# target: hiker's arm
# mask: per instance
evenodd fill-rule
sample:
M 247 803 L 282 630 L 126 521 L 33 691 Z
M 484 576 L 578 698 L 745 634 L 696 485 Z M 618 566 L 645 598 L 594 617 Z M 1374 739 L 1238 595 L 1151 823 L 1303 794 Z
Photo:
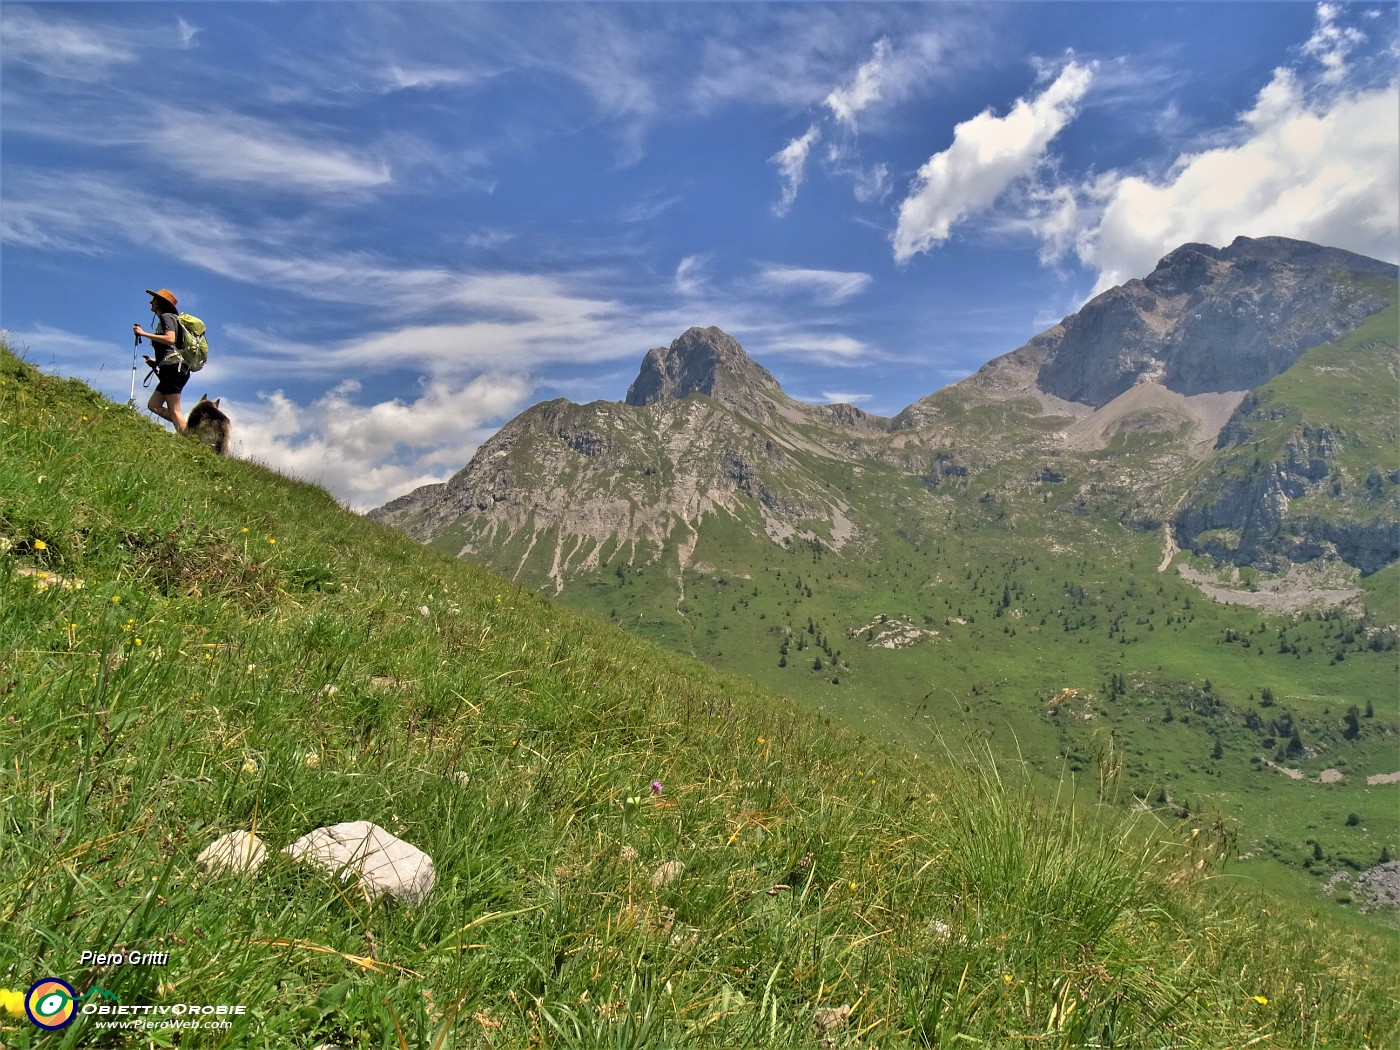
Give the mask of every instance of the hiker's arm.
M 176 342 L 176 334 L 173 332 L 169 332 L 157 334 L 143 330 L 138 324 L 134 324 L 133 329 L 136 336 L 143 337 L 153 342 L 160 342 L 173 347 Z

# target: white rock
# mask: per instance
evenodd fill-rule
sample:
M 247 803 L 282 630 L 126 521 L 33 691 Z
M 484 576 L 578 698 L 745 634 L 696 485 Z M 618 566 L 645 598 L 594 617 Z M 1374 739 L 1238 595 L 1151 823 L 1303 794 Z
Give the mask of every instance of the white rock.
M 675 860 L 670 860 L 660 864 L 651 877 L 651 885 L 654 889 L 658 889 L 676 880 L 685 871 L 685 863 Z
M 199 854 L 196 861 L 202 870 L 213 876 L 240 872 L 253 873 L 264 863 L 267 851 L 266 843 L 251 831 L 236 831 L 225 834 L 214 841 Z
M 433 861 L 428 854 L 369 821 L 354 821 L 316 829 L 286 847 L 282 853 L 294 859 L 311 863 L 346 879 L 357 877 L 373 899 L 383 896 L 412 905 L 420 905 L 425 901 L 435 882 Z

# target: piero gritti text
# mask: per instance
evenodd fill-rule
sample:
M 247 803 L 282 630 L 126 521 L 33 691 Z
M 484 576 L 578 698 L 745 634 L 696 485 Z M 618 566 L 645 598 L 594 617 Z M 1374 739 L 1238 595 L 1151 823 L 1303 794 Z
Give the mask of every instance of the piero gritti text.
M 110 953 L 100 953 L 86 950 L 81 953 L 79 966 L 117 966 L 121 965 L 158 967 L 167 965 L 169 960 L 169 952 L 143 952 L 137 951 Z

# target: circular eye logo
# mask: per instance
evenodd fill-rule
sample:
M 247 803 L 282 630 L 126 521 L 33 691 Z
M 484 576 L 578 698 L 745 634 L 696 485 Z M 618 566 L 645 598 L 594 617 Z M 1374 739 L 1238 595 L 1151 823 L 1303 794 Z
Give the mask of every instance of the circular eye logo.
M 46 1030 L 59 1030 L 71 1023 L 76 1015 L 76 1005 L 77 996 L 71 985 L 61 979 L 48 977 L 35 982 L 30 988 L 25 999 L 26 1013 L 34 1025 Z

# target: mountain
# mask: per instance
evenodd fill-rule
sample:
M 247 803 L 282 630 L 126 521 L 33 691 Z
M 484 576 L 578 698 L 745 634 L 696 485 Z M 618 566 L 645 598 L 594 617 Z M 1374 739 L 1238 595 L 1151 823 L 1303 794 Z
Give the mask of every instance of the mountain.
M 855 538 L 878 543 L 880 529 L 833 478 L 890 466 L 934 489 L 950 480 L 966 489 L 978 475 L 1000 492 L 1020 485 L 1020 475 L 997 481 L 992 468 L 1016 459 L 1032 477 L 1061 477 L 1065 460 L 1093 472 L 1092 456 L 1120 440 L 1155 441 L 1157 456 L 1117 481 L 1126 493 L 1121 511 L 1154 526 L 1170 517 L 1179 543 L 1241 564 L 1270 569 L 1332 555 L 1369 573 L 1396 559 L 1394 469 L 1386 469 L 1384 439 L 1373 447 L 1375 462 L 1332 474 L 1337 442 L 1306 437 L 1299 427 L 1331 434 L 1326 420 L 1300 421 L 1277 448 L 1276 483 L 1231 486 L 1191 480 L 1225 433 L 1237 448 L 1261 399 L 1252 392 L 1293 368 L 1310 348 L 1334 342 L 1395 301 L 1396 267 L 1344 251 L 1281 238 L 1238 239 L 1224 249 L 1189 243 L 1165 256 L 1150 275 L 1100 294 L 1080 311 L 958 384 L 933 393 L 886 420 L 847 405 L 813 406 L 795 401 L 733 338 L 716 328 L 691 328 L 668 346 L 648 351 L 624 402 L 578 406 L 563 400 L 537 405 L 508 424 L 449 482 L 414 491 L 371 514 L 441 548 L 480 557 L 523 580 L 562 591 L 570 579 L 587 577 L 620 561 L 648 563 L 673 549 L 682 575 L 705 517 L 719 511 L 774 541 L 818 540 L 837 550 Z M 1316 542 L 1300 543 L 1288 523 L 1287 501 L 1309 490 L 1292 467 L 1300 441 L 1316 445 L 1303 479 L 1366 494 L 1348 501 L 1360 528 L 1303 526 Z M 1351 348 L 1344 373 L 1366 371 L 1362 358 L 1393 362 L 1382 321 L 1371 344 Z M 1333 383 L 1327 374 L 1311 369 L 1312 385 Z M 1241 533 L 1240 543 L 1222 542 L 1220 531 Z M 1272 406 L 1273 419 L 1290 411 Z
M 1367 780 L 1394 775 L 1400 665 L 1400 396 L 1396 267 L 1314 244 L 1267 238 L 1178 248 L 1145 277 L 1101 294 L 1076 313 L 960 382 L 917 400 L 891 418 L 796 401 L 727 334 L 696 327 L 647 354 L 625 402 L 539 403 L 507 424 L 448 482 L 412 492 L 372 513 L 444 553 L 483 562 L 561 602 L 747 678 L 805 706 L 927 750 L 985 748 L 1048 773 L 1096 777 L 1165 816 L 1211 812 L 1239 831 L 1240 853 L 1328 877 L 1314 851 L 1356 859 L 1400 837 L 1395 807 L 1378 803 Z M 1355 833 L 1327 830 L 1341 799 L 1363 820 Z

